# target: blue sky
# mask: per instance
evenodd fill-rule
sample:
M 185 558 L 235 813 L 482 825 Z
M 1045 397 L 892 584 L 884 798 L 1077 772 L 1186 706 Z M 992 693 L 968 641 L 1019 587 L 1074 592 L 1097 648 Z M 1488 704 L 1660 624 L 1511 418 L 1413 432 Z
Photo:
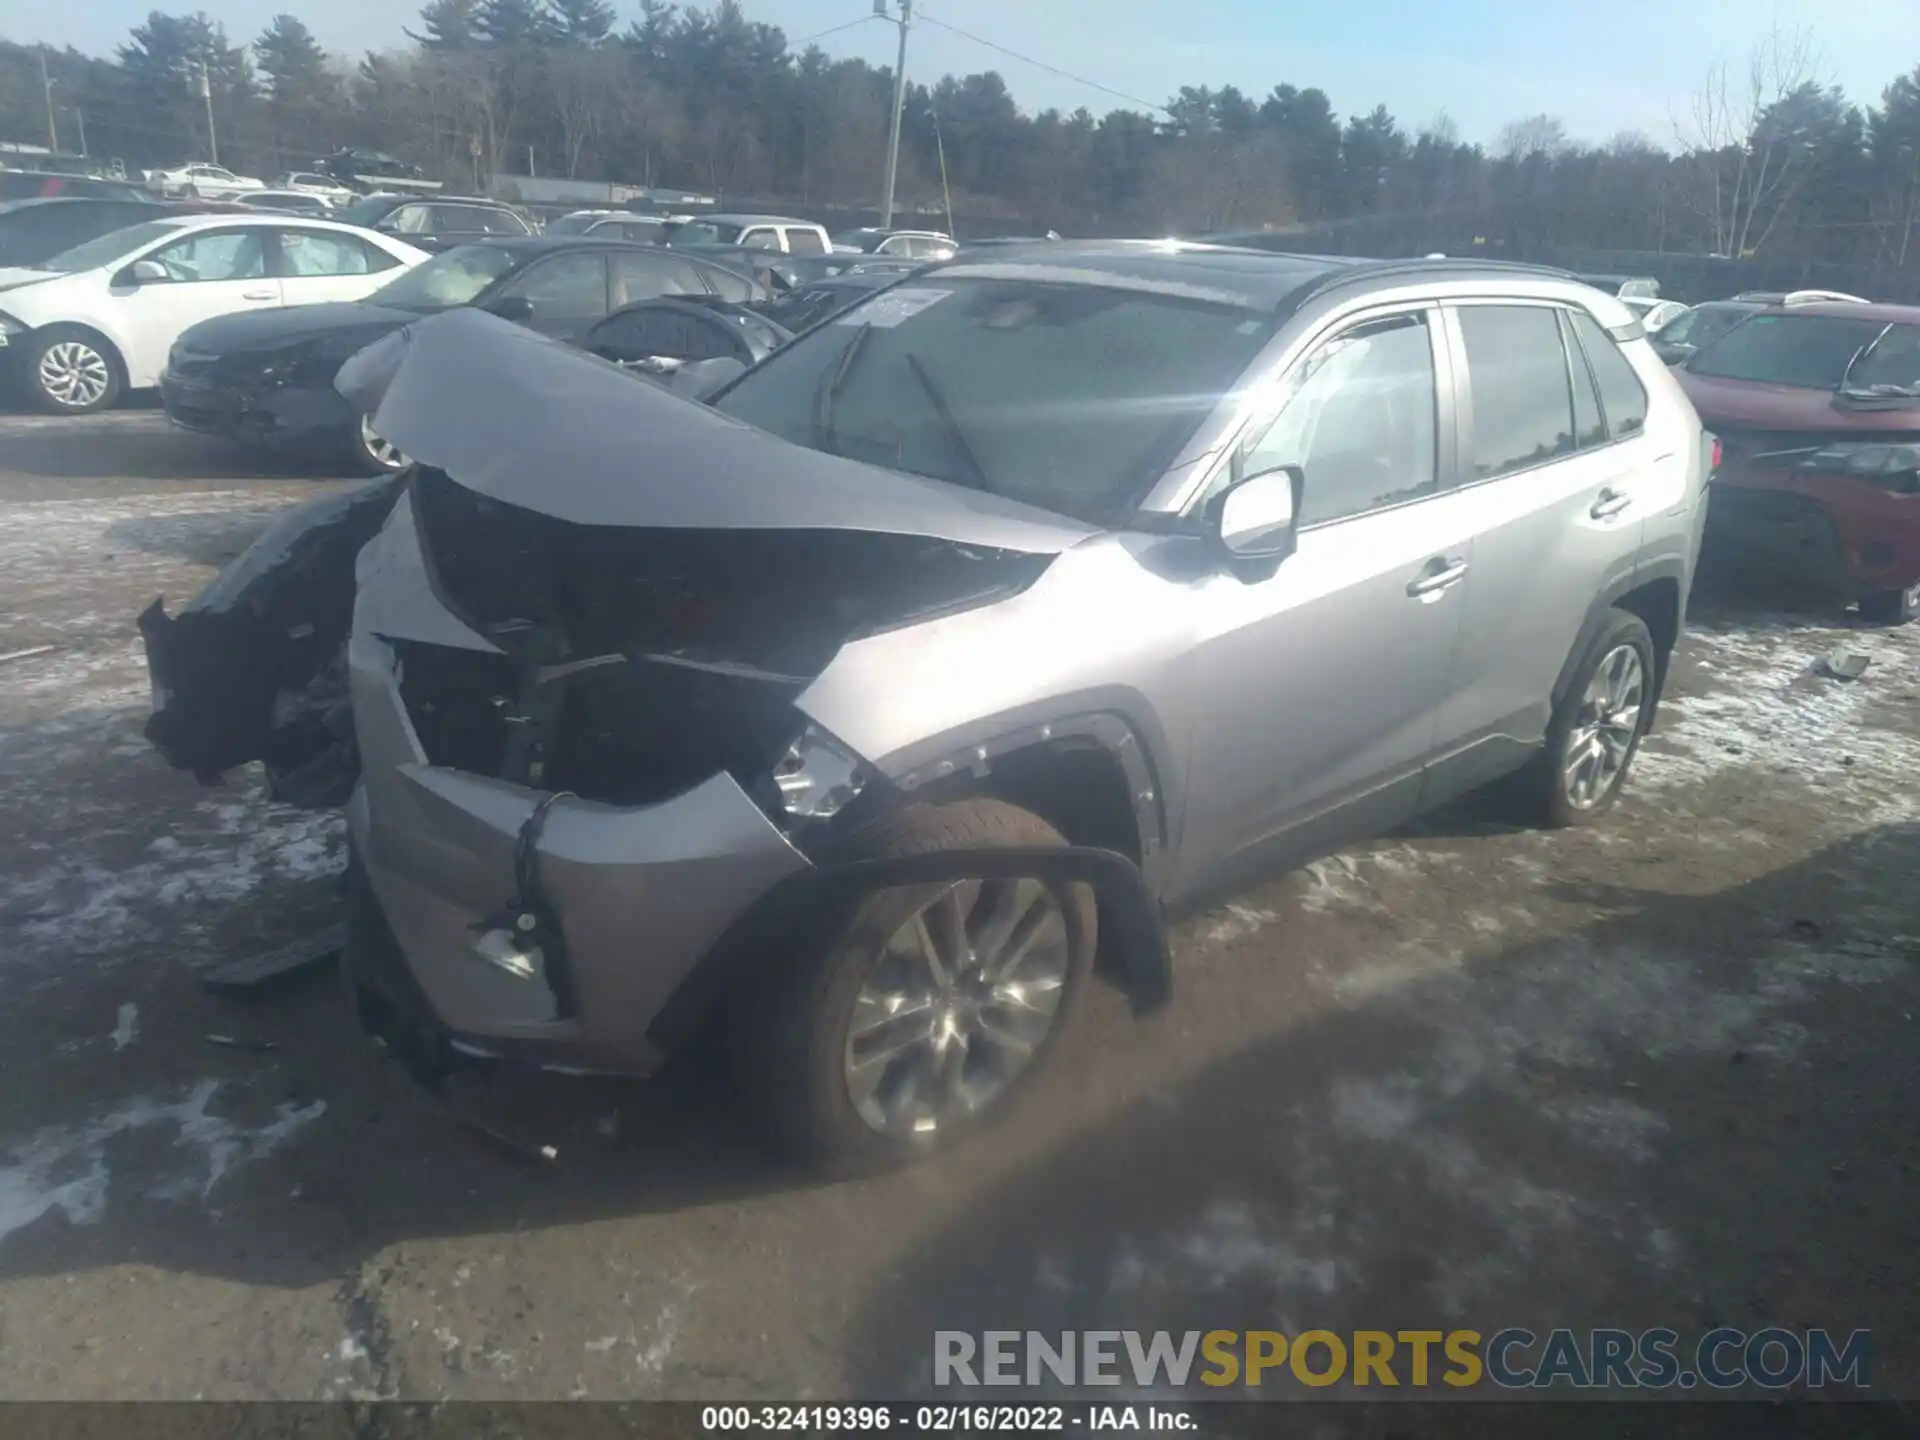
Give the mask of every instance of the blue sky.
M 1280 82 L 1323 87 L 1343 116 L 1384 103 L 1409 127 L 1446 111 L 1467 140 L 1488 140 L 1510 119 L 1541 112 L 1559 115 L 1577 138 L 1599 140 L 1634 128 L 1666 145 L 1708 67 L 1721 60 L 1739 66 L 1774 27 L 1813 35 L 1823 78 L 1841 84 L 1856 101 L 1876 99 L 1885 83 L 1920 63 L 1920 0 L 1610 0 L 1606 5 L 1548 5 L 1536 0 L 1090 0 L 925 0 L 924 14 L 1116 90 L 1160 102 L 1183 84 L 1235 84 L 1258 99 Z M 299 13 L 328 49 L 348 53 L 400 44 L 413 8 L 385 0 L 174 0 L 163 9 L 205 8 L 237 38 L 255 36 L 277 10 Z M 915 27 L 908 71 L 918 79 L 997 67 L 1024 108 L 1087 106 L 1098 113 L 1124 102 L 929 25 Z M 92 0 L 41 6 L 7 0 L 4 37 L 110 53 L 154 0 Z M 871 0 L 745 0 L 749 14 L 782 26 L 795 41 L 871 11 Z M 829 53 L 892 63 L 894 27 L 871 20 L 820 41 Z M 624 22 L 638 9 L 632 0 L 615 0 Z

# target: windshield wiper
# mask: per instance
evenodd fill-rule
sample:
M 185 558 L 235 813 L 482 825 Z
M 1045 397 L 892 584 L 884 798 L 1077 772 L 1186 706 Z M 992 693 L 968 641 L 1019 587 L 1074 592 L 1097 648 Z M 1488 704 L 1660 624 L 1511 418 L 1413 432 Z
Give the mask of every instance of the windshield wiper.
M 871 334 L 872 325 L 862 324 L 848 343 L 829 379 L 817 395 L 813 419 L 814 447 L 826 453 L 839 454 L 834 424 L 834 409 L 839 395 L 859 355 Z
M 943 395 L 917 356 L 909 353 L 904 357 L 908 367 L 927 395 L 955 449 L 971 476 L 975 487 L 993 494 L 994 489 Z

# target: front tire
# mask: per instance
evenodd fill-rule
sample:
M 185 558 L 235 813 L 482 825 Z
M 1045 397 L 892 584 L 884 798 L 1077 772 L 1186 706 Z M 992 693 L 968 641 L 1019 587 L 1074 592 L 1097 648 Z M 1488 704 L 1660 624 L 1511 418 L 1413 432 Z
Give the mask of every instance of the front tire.
M 825 1173 L 861 1173 L 899 1164 L 951 1143 L 1012 1109 L 1044 1070 L 1093 963 L 1097 910 L 1089 887 L 1043 881 L 959 879 L 954 882 L 882 890 L 866 898 L 845 924 L 800 956 L 784 957 L 750 978 L 734 999 L 731 1028 L 737 1069 L 777 1150 Z M 914 804 L 882 817 L 850 839 L 847 858 L 883 858 L 959 849 L 1067 844 L 1042 818 L 999 800 L 977 798 L 936 805 Z
M 100 338 L 76 327 L 54 326 L 39 333 L 27 354 L 26 381 L 37 407 L 48 413 L 66 415 L 91 413 L 108 408 L 118 399 L 125 385 L 118 355 Z
M 362 417 L 350 432 L 348 444 L 349 456 L 358 469 L 365 474 L 376 477 L 393 474 L 405 469 L 411 463 L 408 457 L 374 431 L 368 417 Z
M 1862 619 L 1870 623 L 1894 626 L 1907 624 L 1920 616 L 1920 584 L 1903 590 L 1889 590 L 1870 593 L 1859 601 L 1859 609 Z
M 1564 828 L 1594 823 L 1615 805 L 1635 754 L 1650 722 L 1655 701 L 1656 651 L 1648 628 L 1638 615 L 1612 608 L 1589 645 L 1550 721 L 1546 750 L 1529 777 L 1529 807 L 1545 826 Z

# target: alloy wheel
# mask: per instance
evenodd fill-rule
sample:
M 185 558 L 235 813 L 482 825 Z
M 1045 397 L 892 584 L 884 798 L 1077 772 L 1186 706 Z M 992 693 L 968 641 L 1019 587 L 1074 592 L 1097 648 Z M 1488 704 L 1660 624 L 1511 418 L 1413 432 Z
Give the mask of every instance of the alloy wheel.
M 106 357 L 83 341 L 67 340 L 50 345 L 43 353 L 36 368 L 37 380 L 43 392 L 56 403 L 67 408 L 79 409 L 98 404 L 107 393 L 111 384 L 111 371 Z
M 381 437 L 373 429 L 369 417 L 362 417 L 359 428 L 362 447 L 370 460 L 385 469 L 402 469 L 409 463 L 407 458 L 395 445 Z
M 1628 762 L 1640 727 L 1645 689 L 1645 670 L 1638 648 L 1625 644 L 1616 646 L 1605 655 L 1589 683 L 1576 718 L 1568 734 L 1562 767 L 1562 779 L 1568 803 L 1576 810 L 1590 810 L 1605 800 L 1618 782 Z
M 999 1100 L 1034 1060 L 1053 1029 L 1065 992 L 1071 942 L 1065 915 L 1053 891 L 1035 879 L 962 881 L 933 896 L 893 934 L 855 1001 L 844 1049 L 844 1078 L 853 1107 L 872 1130 L 903 1137 L 924 1137 L 978 1113 Z

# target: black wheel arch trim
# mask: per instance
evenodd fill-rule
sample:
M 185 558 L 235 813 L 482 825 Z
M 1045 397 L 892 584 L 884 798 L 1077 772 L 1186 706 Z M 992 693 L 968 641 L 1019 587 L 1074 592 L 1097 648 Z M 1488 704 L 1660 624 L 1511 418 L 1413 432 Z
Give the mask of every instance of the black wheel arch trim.
M 755 966 L 773 960 L 782 944 L 827 933 L 872 893 L 893 888 L 966 879 L 1034 878 L 1094 888 L 1105 924 L 1099 941 L 1113 961 L 1112 972 L 1138 1018 L 1162 1009 L 1172 998 L 1172 957 L 1159 909 L 1134 861 L 1115 851 L 1087 846 L 1010 846 L 949 849 L 914 855 L 851 861 L 798 872 L 775 885 L 741 916 L 675 992 L 648 1027 L 648 1038 L 665 1054 L 677 1049 L 701 1027 L 733 985 L 747 979 Z
M 1680 592 L 1673 649 L 1677 649 L 1684 627 L 1688 578 L 1685 563 L 1677 557 L 1648 563 L 1623 576 L 1596 596 L 1555 682 L 1551 698 L 1556 712 L 1565 699 L 1577 672 L 1594 641 L 1606 623 L 1606 617 L 1625 596 L 1661 580 L 1672 580 Z M 1645 733 L 1651 733 L 1670 667 L 1672 651 L 1661 653 L 1656 645 L 1654 683 Z

